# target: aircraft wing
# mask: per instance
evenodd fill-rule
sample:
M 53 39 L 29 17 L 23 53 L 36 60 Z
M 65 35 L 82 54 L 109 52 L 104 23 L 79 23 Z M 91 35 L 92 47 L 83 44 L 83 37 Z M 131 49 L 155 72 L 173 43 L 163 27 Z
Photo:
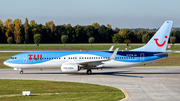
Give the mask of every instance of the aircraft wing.
M 118 51 L 119 48 L 117 48 L 112 54 L 109 58 L 109 59 L 95 60 L 85 62 L 81 62 L 77 63 L 77 64 L 85 66 L 94 66 L 101 65 L 103 63 L 101 62 L 107 61 L 114 60 Z

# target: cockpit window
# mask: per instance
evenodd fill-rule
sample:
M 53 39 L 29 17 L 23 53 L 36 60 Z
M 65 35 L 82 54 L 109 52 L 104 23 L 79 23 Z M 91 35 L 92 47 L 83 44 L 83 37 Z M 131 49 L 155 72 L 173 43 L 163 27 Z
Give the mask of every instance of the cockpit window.
M 17 57 L 12 57 L 9 59 L 17 59 Z

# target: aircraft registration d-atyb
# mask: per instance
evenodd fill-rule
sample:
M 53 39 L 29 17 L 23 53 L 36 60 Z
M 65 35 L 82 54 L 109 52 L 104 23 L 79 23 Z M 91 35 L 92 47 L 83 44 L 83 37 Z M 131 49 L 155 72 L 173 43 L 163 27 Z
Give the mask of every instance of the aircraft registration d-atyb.
M 169 37 L 173 22 L 168 20 L 169 21 L 166 21 L 145 46 L 133 50 L 125 51 L 118 51 L 118 47 L 115 51 L 113 51 L 113 47 L 108 51 L 69 51 L 39 52 L 30 52 L 18 54 L 13 56 L 9 59 L 5 61 L 4 60 L 4 64 L 10 67 L 14 68 L 14 70 L 20 70 L 20 73 L 23 74 L 23 69 L 29 69 L 33 68 L 40 69 L 46 69 L 44 68 L 50 69 L 57 68 L 61 69 L 61 72 L 66 73 L 72 73 L 80 71 L 82 69 L 87 69 L 87 74 L 91 74 L 92 73 L 91 69 L 113 68 L 124 67 L 130 67 L 139 65 L 143 65 L 149 63 L 156 62 L 156 61 L 167 57 L 168 53 L 172 53 L 170 51 L 166 51 L 166 49 Z

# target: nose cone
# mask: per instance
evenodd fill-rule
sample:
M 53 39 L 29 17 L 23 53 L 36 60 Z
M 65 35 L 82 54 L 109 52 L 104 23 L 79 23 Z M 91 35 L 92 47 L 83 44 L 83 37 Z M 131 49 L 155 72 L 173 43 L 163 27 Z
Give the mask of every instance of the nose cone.
M 7 66 L 11 65 L 10 64 L 9 61 L 10 63 L 9 59 L 3 62 L 3 64 Z
M 7 60 L 2 63 L 7 66 Z

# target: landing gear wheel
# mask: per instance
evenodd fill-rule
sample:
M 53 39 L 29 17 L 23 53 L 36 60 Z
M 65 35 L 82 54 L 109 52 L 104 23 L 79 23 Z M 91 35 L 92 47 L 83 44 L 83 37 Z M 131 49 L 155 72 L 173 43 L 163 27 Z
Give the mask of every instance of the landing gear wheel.
M 23 71 L 21 69 L 20 74 L 23 74 Z
M 87 71 L 87 75 L 93 74 L 92 73 L 91 69 L 88 69 Z

